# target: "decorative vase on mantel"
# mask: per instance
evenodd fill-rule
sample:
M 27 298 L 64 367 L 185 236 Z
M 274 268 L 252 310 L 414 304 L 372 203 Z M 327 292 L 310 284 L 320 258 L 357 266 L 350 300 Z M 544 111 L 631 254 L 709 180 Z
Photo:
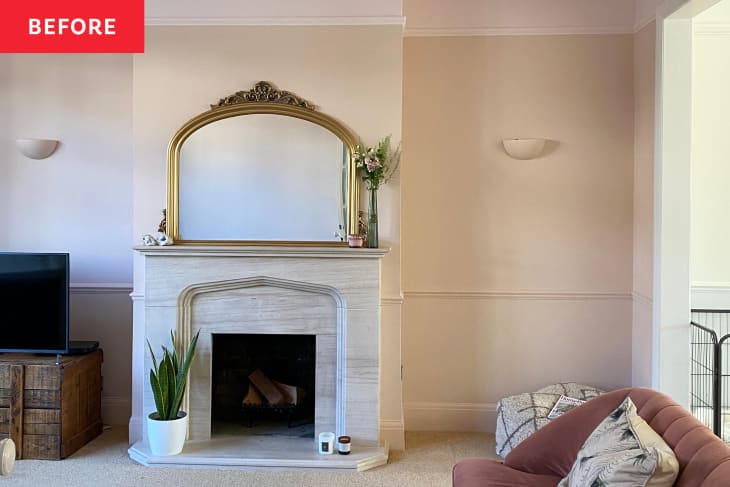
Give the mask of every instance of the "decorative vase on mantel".
M 366 248 L 378 248 L 379 244 L 378 235 L 378 225 L 377 194 L 378 186 L 369 182 L 367 185 L 368 193 L 368 204 L 367 227 L 367 235 Z

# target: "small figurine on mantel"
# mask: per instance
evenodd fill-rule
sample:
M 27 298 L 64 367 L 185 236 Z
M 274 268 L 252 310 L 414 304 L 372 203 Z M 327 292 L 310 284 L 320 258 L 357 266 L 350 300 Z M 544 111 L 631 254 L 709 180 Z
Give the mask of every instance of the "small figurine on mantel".
M 165 233 L 167 232 L 166 225 L 166 209 L 163 209 L 162 212 L 163 217 L 158 227 L 158 233 Z
M 162 212 L 163 217 L 158 227 L 158 244 L 162 246 L 172 245 L 174 243 L 172 238 L 167 234 L 166 221 L 166 209 L 163 209 Z
M 159 243 L 157 239 L 151 235 L 150 234 L 146 234 L 142 236 L 142 241 L 145 246 L 155 246 L 159 245 Z
M 166 234 L 166 210 L 162 209 L 163 217 L 159 225 L 158 226 L 157 237 L 155 237 L 150 234 L 146 234 L 142 236 L 142 241 L 145 246 L 166 246 L 171 245 L 174 243 L 172 238 Z

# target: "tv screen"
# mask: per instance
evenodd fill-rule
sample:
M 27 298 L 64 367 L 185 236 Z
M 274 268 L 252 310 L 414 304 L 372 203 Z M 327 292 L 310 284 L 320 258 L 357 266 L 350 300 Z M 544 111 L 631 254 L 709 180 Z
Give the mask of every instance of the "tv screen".
M 29 253 L 0 253 L 0 352 L 66 353 L 68 349 L 69 311 L 68 299 L 69 279 L 69 254 Z

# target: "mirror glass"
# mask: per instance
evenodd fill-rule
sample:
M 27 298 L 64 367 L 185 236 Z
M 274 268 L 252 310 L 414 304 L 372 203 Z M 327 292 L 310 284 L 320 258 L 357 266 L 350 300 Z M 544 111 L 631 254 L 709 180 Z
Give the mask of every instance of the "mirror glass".
M 337 135 L 319 124 L 292 116 L 268 113 L 255 113 L 216 120 L 197 129 L 186 138 L 180 147 L 178 173 L 177 239 L 185 241 L 304 241 L 340 242 L 348 229 L 348 187 L 349 149 Z

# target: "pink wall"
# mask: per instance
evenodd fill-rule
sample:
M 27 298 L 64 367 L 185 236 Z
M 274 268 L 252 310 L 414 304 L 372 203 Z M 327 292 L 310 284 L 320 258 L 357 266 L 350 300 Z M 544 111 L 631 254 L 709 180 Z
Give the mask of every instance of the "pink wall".
M 501 397 L 559 381 L 574 380 L 609 388 L 631 384 L 634 118 L 633 35 L 563 36 L 405 38 L 404 50 L 404 161 L 402 166 L 403 326 L 404 390 L 406 429 L 493 429 L 494 405 Z M 501 147 L 502 138 L 542 136 L 551 140 L 542 158 L 527 161 L 512 160 Z
M 132 275 L 131 247 L 135 240 L 132 234 L 132 55 L 4 55 L 0 57 L 0 160 L 0 251 L 69 252 L 71 265 L 70 338 L 76 340 L 98 340 L 104 350 L 102 412 L 105 423 L 126 424 L 130 412 L 130 383 L 131 303 L 129 297 Z M 24 157 L 15 148 L 14 139 L 27 137 L 43 137 L 61 140 L 58 149 L 46 160 L 32 160 Z

